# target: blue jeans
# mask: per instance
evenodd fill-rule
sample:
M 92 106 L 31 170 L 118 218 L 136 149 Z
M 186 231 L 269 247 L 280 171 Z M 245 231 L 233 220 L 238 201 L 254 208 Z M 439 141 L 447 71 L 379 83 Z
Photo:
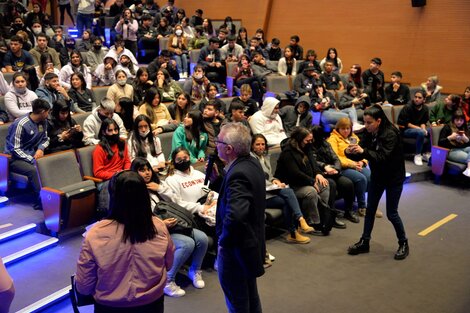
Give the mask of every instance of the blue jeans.
M 403 137 L 408 138 L 415 138 L 416 140 L 416 149 L 415 154 L 417 155 L 422 153 L 423 152 L 423 148 L 425 137 L 426 137 L 424 132 L 423 129 L 408 128 L 403 131 Z M 428 135 L 429 133 L 430 129 L 429 131 L 428 129 Z
M 354 183 L 354 187 L 357 201 L 358 205 L 358 208 L 366 208 L 366 200 L 365 193 L 367 192 L 370 179 L 370 169 L 365 166 L 360 172 L 354 169 L 347 168 L 349 169 L 342 170 L 341 174 L 348 178 Z
M 450 150 L 448 157 L 449 160 L 458 163 L 467 164 L 470 160 L 470 145 L 469 147 L 463 148 L 455 148 Z
M 87 29 L 92 29 L 93 17 L 95 16 L 92 14 L 87 14 L 77 13 L 77 22 L 78 38 L 81 38 L 84 28 Z
M 349 115 L 340 111 L 336 111 L 335 109 L 327 109 L 329 110 L 322 111 L 321 117 L 321 121 L 323 125 L 331 125 L 329 124 L 335 125 L 340 118 L 349 118 Z M 356 120 L 357 122 L 357 117 Z
M 358 123 L 358 117 L 357 112 L 355 108 L 356 107 L 350 107 L 348 108 L 342 109 L 341 112 L 346 113 L 349 117 L 353 125 Z
M 200 270 L 205 255 L 208 247 L 208 239 L 207 235 L 203 232 L 197 229 L 193 229 L 193 238 L 182 234 L 173 233 L 171 236 L 175 246 L 174 260 L 173 264 L 171 268 L 167 274 L 167 281 L 174 281 L 177 273 L 183 264 L 192 256 L 192 260 L 191 264 L 190 271 L 194 272 Z
M 266 207 L 271 208 L 279 208 L 283 210 L 283 215 L 286 226 L 289 231 L 294 231 L 297 227 L 297 221 L 303 216 L 297 199 L 294 192 L 291 188 L 285 188 L 279 190 L 277 195 L 266 200 Z
M 247 275 L 244 262 L 238 248 L 223 248 L 219 246 L 217 261 L 218 263 L 218 272 L 219 280 L 225 296 L 227 308 L 229 313 L 262 313 L 261 303 L 257 288 L 256 276 Z
M 186 54 L 176 55 L 175 53 L 174 58 L 176 62 L 178 71 L 180 74 L 183 73 L 188 73 L 188 63 L 187 56 Z
M 400 243 L 407 241 L 406 235 L 402 221 L 398 213 L 398 208 L 399 202 L 403 188 L 402 184 L 395 186 L 390 186 L 386 187 L 373 182 L 370 183 L 368 197 L 368 202 L 365 219 L 364 228 L 362 236 L 363 239 L 370 240 L 373 227 L 374 226 L 375 216 L 379 202 L 385 190 L 386 192 L 386 211 L 387 217 L 393 225 L 395 229 L 396 235 Z

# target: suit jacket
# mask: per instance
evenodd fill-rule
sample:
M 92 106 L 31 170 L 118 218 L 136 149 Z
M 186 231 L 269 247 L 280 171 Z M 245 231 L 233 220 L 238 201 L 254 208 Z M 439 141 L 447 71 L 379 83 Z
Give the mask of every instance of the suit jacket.
M 220 190 L 217 204 L 216 223 L 216 229 L 219 246 L 225 249 L 233 249 L 241 265 L 245 270 L 245 274 L 249 277 L 258 277 L 264 274 L 263 264 L 265 253 L 265 236 L 264 215 L 266 204 L 265 178 L 264 173 L 259 161 L 251 156 L 241 156 L 234 161 L 228 170 L 223 180 Z

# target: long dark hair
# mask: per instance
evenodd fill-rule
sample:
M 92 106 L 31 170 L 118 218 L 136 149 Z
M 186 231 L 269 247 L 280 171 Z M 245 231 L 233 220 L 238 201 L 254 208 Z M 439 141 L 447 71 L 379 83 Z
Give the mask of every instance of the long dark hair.
M 358 69 L 357 70 L 356 74 L 352 75 L 353 74 L 349 73 L 349 78 L 347 79 L 351 82 L 353 82 L 356 86 L 361 87 L 362 85 L 362 78 L 361 73 L 362 75 L 362 69 L 360 65 L 358 64 L 353 64 L 354 68 Z
M 190 143 L 193 139 L 196 143 L 196 146 L 198 150 L 200 146 L 200 133 L 202 132 L 203 128 L 203 122 L 202 113 L 198 110 L 190 110 L 187 114 L 192 120 L 192 124 L 189 128 L 185 127 L 186 140 Z
M 122 241 L 125 242 L 130 241 L 131 244 L 139 243 L 143 243 L 156 237 L 158 233 L 153 222 L 150 199 L 144 179 L 138 173 L 131 171 L 122 171 L 113 176 L 109 184 L 108 189 L 110 196 L 110 201 L 109 206 L 110 212 L 107 219 L 114 220 L 124 226 Z
M 72 126 L 72 120 L 70 112 L 70 108 L 69 106 L 63 98 L 60 98 L 55 101 L 54 101 L 51 114 L 51 122 L 55 125 L 61 127 L 68 127 Z M 68 112 L 68 115 L 65 121 L 61 121 L 59 115 L 60 112 Z
M 144 73 L 145 73 L 149 74 L 148 69 L 144 67 L 139 67 L 136 73 L 136 75 L 134 79 L 134 86 L 140 86 L 144 84 L 140 81 L 140 76 Z M 149 76 L 148 74 L 148 78 L 149 80 Z
M 107 139 L 105 133 L 110 125 L 114 125 L 118 131 L 118 136 L 119 134 L 119 127 L 117 123 L 114 119 L 110 118 L 107 118 L 103 120 L 103 121 L 100 128 L 98 137 L 100 140 L 99 144 L 105 151 L 107 155 L 108 160 L 111 160 L 114 155 L 114 153 L 111 148 L 110 144 Z M 119 153 L 118 153 L 121 160 L 124 156 L 125 143 L 122 139 L 117 142 Z
M 253 144 L 254 144 L 256 140 L 260 138 L 264 140 L 265 144 L 265 148 L 264 155 L 268 155 L 269 151 L 267 140 L 265 136 L 263 134 L 259 133 L 252 136 L 251 144 L 250 146 L 250 150 L 253 151 Z
M 131 165 L 130 170 L 136 172 L 140 170 L 142 170 L 146 167 L 152 172 L 151 181 L 160 184 L 161 182 L 157 174 L 153 169 L 150 163 L 146 158 L 141 157 L 137 157 L 132 161 Z
M 40 56 L 40 68 L 42 75 L 44 75 L 46 70 L 46 64 L 49 63 L 53 63 L 52 57 L 50 53 L 46 52 L 42 52 Z
M 72 84 L 72 78 L 75 76 L 77 76 L 80 80 L 82 84 L 81 87 L 81 89 L 85 91 L 87 88 L 86 80 L 85 79 L 84 75 L 80 72 L 74 72 L 70 77 L 70 81 L 71 89 L 77 90 Z
M 83 59 L 81 53 L 77 50 L 75 49 L 70 52 L 70 64 L 72 67 L 73 70 L 75 66 L 73 65 L 71 59 L 72 61 L 72 55 L 78 55 L 80 59 L 80 63 L 78 67 L 78 71 L 85 75 L 85 70 L 86 66 L 83 63 Z
M 132 129 L 133 125 L 133 119 L 134 103 L 133 99 L 126 97 L 122 97 L 118 100 L 120 107 L 121 105 L 121 111 L 118 115 L 120 116 L 123 121 L 124 125 L 127 131 L 128 130 Z
M 150 87 L 147 91 L 142 102 L 142 105 L 144 105 L 146 115 L 149 116 L 153 124 L 157 124 L 157 117 L 154 112 L 153 107 L 153 102 L 154 98 L 158 95 L 160 100 L 159 99 L 159 104 L 161 104 L 162 96 L 160 90 L 154 87 Z
M 366 109 L 364 112 L 364 116 L 368 115 L 369 116 L 376 120 L 380 118 L 381 122 L 379 126 L 379 131 L 384 129 L 388 127 L 392 129 L 398 133 L 398 131 L 387 117 L 384 112 L 381 106 L 377 104 L 374 104 Z
M 144 143 L 145 139 L 139 135 L 138 124 L 142 121 L 147 122 L 150 132 L 146 138 L 148 142 L 150 149 L 150 154 L 155 157 L 158 155 L 155 148 L 155 144 L 153 134 L 151 131 L 151 121 L 149 117 L 142 114 L 137 116 L 134 122 L 133 127 L 133 147 L 131 147 L 136 153 L 138 157 L 146 158 L 147 154 Z
M 295 150 L 299 152 L 303 155 L 303 161 L 305 164 L 308 160 L 308 158 L 306 154 L 302 148 L 301 149 L 301 144 L 304 139 L 310 134 L 310 132 L 307 128 L 303 127 L 297 127 L 292 131 L 291 136 L 288 141 L 288 144 Z
M 191 98 L 191 96 L 187 93 L 180 93 L 176 95 L 175 106 L 175 114 L 174 119 L 179 121 L 182 122 L 184 118 L 191 108 L 192 108 L 193 104 Z M 184 109 L 181 109 L 178 105 L 177 103 L 178 99 L 182 94 L 187 101 L 187 103 Z
M 329 60 L 333 62 L 337 69 L 339 67 L 338 64 L 338 54 L 336 48 L 332 47 L 327 50 L 326 60 Z M 332 51 L 335 53 L 335 58 L 331 59 L 329 55 L 331 50 Z

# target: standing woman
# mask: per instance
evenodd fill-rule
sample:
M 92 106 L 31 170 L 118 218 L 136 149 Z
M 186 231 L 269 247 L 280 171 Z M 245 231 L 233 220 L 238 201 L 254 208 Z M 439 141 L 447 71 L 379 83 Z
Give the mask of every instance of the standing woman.
M 325 65 L 326 61 L 332 61 L 334 66 L 333 68 L 333 72 L 339 75 L 342 71 L 343 67 L 342 62 L 338 55 L 336 48 L 329 48 L 326 57 L 320 62 L 320 66 L 324 72 L 325 70 Z
M 89 89 L 87 87 L 86 81 L 82 73 L 79 72 L 72 74 L 70 81 L 71 88 L 69 89 L 68 94 L 72 101 L 72 105 L 74 108 L 74 112 L 82 113 L 85 112 L 90 112 L 97 106 L 95 98 L 93 92 Z
M 173 266 L 174 246 L 166 226 L 159 218 L 152 216 L 150 199 L 145 182 L 136 172 L 124 171 L 114 176 L 109 189 L 111 199 L 109 216 L 94 225 L 88 232 L 83 242 L 77 266 L 76 277 L 77 290 L 81 293 L 87 295 L 92 295 L 96 302 L 94 312 L 160 313 L 164 313 L 163 292 L 167 278 L 167 272 Z
M 71 12 L 71 7 L 70 0 L 59 0 L 60 19 L 60 25 L 64 25 L 65 10 L 67 13 L 71 20 L 74 27 L 75 27 L 75 22 L 73 16 Z
M 116 32 L 122 35 L 124 40 L 125 47 L 131 51 L 133 55 L 137 55 L 137 34 L 139 26 L 138 22 L 133 17 L 131 9 L 126 8 L 122 13 L 122 15 L 115 27 Z
M 369 244 L 374 223 L 377 209 L 382 194 L 386 191 L 386 209 L 387 217 L 393 225 L 398 239 L 399 247 L 394 257 L 397 260 L 405 259 L 409 253 L 408 241 L 402 221 L 398 213 L 398 207 L 405 177 L 404 155 L 399 130 L 393 126 L 386 116 L 380 105 L 374 105 L 365 110 L 364 115 L 364 119 L 365 127 L 367 131 L 362 141 L 358 144 L 352 144 L 347 147 L 345 151 L 346 155 L 350 158 L 358 161 L 364 159 L 369 160 L 369 165 L 371 169 L 371 179 L 368 194 L 368 200 L 364 225 L 363 233 L 359 241 L 348 248 L 348 253 L 352 255 L 369 252 Z

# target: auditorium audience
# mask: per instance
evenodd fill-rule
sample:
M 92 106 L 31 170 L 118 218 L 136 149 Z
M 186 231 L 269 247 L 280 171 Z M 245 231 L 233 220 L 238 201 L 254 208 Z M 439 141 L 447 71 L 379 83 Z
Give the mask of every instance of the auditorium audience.
M 87 66 L 84 63 L 81 53 L 77 50 L 73 50 L 70 54 L 70 61 L 68 64 L 61 68 L 60 72 L 59 77 L 60 82 L 68 89 L 70 89 L 70 79 L 72 74 L 76 72 L 80 72 L 84 76 L 87 86 L 92 86 L 92 78 L 91 73 Z

